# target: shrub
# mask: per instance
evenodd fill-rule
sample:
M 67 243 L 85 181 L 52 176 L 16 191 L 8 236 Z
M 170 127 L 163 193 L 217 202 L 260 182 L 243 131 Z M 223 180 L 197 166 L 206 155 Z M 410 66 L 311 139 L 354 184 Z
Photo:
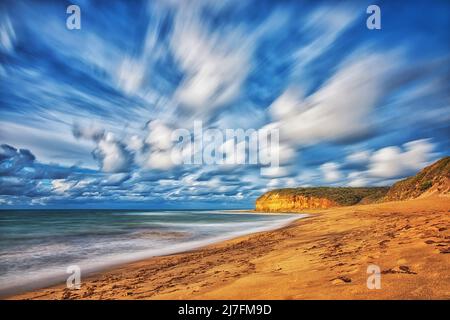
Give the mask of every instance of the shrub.
M 424 191 L 428 189 L 432 186 L 432 181 L 428 180 L 429 181 L 425 181 L 421 183 L 420 188 L 421 191 Z

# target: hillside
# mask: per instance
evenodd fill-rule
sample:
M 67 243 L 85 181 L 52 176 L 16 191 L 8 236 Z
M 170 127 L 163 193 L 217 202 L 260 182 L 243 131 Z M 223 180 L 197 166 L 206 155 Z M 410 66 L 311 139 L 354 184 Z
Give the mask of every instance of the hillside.
M 276 212 L 291 212 L 300 211 L 306 209 L 321 209 L 333 207 L 389 201 L 407 200 L 434 194 L 446 195 L 450 195 L 450 157 L 446 157 L 425 168 L 416 175 L 400 181 L 396 183 L 391 187 L 369 187 L 363 188 L 341 187 L 322 187 L 300 188 L 289 188 L 277 189 L 267 192 L 258 198 L 255 206 L 257 211 Z
M 328 208 L 338 206 L 346 206 L 365 203 L 372 203 L 381 199 L 385 196 L 389 189 L 388 187 L 359 188 L 345 187 L 312 187 L 310 188 L 289 188 L 272 190 L 259 197 L 256 201 L 256 211 L 263 211 L 273 212 L 282 211 L 297 211 L 302 209 L 323 208 Z
M 390 201 L 407 200 L 434 194 L 439 194 L 448 195 L 450 192 L 450 157 L 445 157 L 420 171 L 418 174 L 400 181 L 394 184 L 386 195 L 384 201 Z

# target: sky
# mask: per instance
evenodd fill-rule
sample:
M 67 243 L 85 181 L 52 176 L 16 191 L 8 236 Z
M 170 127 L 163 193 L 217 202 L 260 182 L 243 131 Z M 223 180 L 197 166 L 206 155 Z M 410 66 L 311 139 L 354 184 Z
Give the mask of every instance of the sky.
M 450 1 L 262 1 L 162 1 L 1 1 L 0 7 L 0 209 L 17 208 L 251 208 L 259 195 L 274 188 L 309 186 L 384 186 L 415 173 L 428 164 L 449 154 L 450 112 Z M 177 164 L 172 162 L 170 133 L 179 128 L 192 129 L 195 121 L 201 121 L 205 130 L 278 128 L 279 134 L 280 168 L 261 172 L 261 165 Z M 373 3 L 381 9 L 381 29 L 368 30 L 366 9 Z M 81 29 L 68 30 L 66 9 L 71 3 L 80 7 Z

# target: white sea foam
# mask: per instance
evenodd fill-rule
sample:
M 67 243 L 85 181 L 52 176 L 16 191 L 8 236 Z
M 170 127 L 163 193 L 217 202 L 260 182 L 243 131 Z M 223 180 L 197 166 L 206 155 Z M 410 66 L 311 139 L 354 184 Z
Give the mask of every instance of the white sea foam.
M 202 211 L 198 214 L 204 214 L 206 221 L 160 222 L 142 221 L 142 225 L 151 224 L 156 231 L 138 229 L 122 235 L 118 238 L 101 238 L 96 242 L 80 239 L 71 246 L 66 244 L 54 243 L 48 245 L 38 244 L 20 252 L 3 253 L 2 263 L 12 265 L 17 261 L 27 261 L 29 264 L 28 268 L 23 267 L 10 268 L 0 275 L 0 294 L 4 295 L 46 286 L 62 282 L 67 278 L 66 269 L 68 265 L 79 265 L 82 272 L 82 278 L 89 274 L 109 267 L 157 256 L 172 254 L 195 249 L 211 244 L 248 234 L 276 229 L 284 226 L 297 219 L 303 218 L 307 215 L 283 215 L 269 218 L 259 215 L 250 216 L 247 221 L 238 221 L 243 216 L 236 214 L 237 221 L 227 213 L 226 222 L 207 221 L 210 213 Z M 130 212 L 113 214 L 137 215 L 152 216 L 162 212 Z M 185 233 L 175 236 L 178 229 L 182 229 Z M 163 232 L 164 237 L 158 236 L 158 232 Z M 147 236 L 153 232 L 156 232 L 154 236 Z M 64 254 L 71 254 L 65 259 Z M 176 212 L 179 216 L 184 213 Z M 218 214 L 220 210 L 213 213 Z

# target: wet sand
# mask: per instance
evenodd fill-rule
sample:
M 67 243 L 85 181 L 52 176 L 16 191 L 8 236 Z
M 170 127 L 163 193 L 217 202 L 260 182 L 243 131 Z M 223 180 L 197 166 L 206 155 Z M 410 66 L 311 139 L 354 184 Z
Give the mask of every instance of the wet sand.
M 298 220 L 284 228 L 245 236 L 189 252 L 153 258 L 105 271 L 82 279 L 81 290 L 67 290 L 63 284 L 8 297 L 12 299 L 450 299 L 450 197 L 433 197 L 424 199 L 309 211 L 310 217 Z M 379 266 L 381 273 L 381 289 L 367 289 L 367 267 L 372 264 Z

